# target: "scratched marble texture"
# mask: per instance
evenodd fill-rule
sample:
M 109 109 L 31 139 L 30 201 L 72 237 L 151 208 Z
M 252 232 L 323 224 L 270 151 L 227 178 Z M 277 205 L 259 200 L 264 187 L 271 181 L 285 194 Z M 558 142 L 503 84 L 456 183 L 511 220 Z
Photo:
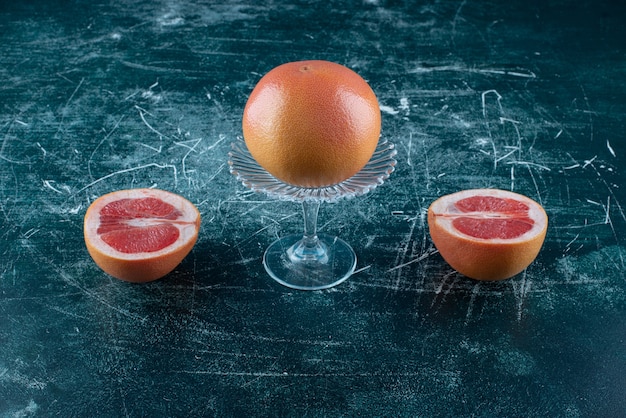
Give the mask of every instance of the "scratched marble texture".
M 624 160 L 626 47 L 625 7 L 608 1 L 505 2 L 461 0 L 328 2 L 274 1 L 266 5 L 239 1 L 53 1 L 3 3 L 0 7 L 0 358 L 0 416 L 496 416 L 613 417 L 626 415 L 626 297 Z M 294 292 L 271 281 L 261 266 L 262 251 L 276 238 L 303 228 L 298 205 L 250 193 L 228 173 L 227 156 L 231 142 L 241 135 L 240 118 L 247 96 L 260 76 L 280 63 L 307 58 L 334 60 L 352 68 L 368 80 L 380 99 L 384 138 L 397 145 L 399 166 L 387 183 L 369 195 L 321 207 L 320 229 L 350 241 L 358 255 L 357 274 L 331 291 Z M 425 220 L 427 206 L 438 196 L 471 187 L 497 187 L 523 193 L 543 204 L 551 220 L 546 243 L 536 262 L 515 278 L 499 283 L 480 283 L 463 277 L 447 266 L 431 244 Z M 105 192 L 131 187 L 157 187 L 183 194 L 199 207 L 203 222 L 198 245 L 170 276 L 148 285 L 131 285 L 108 277 L 92 263 L 82 242 L 82 218 L 89 203 Z

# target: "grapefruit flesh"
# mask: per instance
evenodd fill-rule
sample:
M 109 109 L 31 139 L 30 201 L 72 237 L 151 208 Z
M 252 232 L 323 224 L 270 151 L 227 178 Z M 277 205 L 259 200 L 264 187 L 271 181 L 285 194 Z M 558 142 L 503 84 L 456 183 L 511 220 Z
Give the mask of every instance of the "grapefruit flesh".
M 180 236 L 179 229 L 170 222 L 180 218 L 183 214 L 171 205 L 153 197 L 131 199 L 123 199 L 112 202 L 103 207 L 100 213 L 100 225 L 97 230 L 103 241 L 116 250 L 125 253 L 155 252 L 173 244 Z
M 318 60 L 285 63 L 274 68 L 261 78 L 251 93 L 244 108 L 242 122 L 243 134 L 246 145 L 252 156 L 262 167 L 279 180 L 297 186 L 311 188 L 334 185 L 351 177 L 365 166 L 375 151 L 380 136 L 381 124 L 380 108 L 375 94 L 367 82 L 354 71 L 340 64 Z
M 535 222 L 528 216 L 529 208 L 525 203 L 511 199 L 489 196 L 475 196 L 462 199 L 454 204 L 461 212 L 478 214 L 478 216 L 458 216 L 453 219 L 453 226 L 462 233 L 481 239 L 510 239 L 518 237 L 531 230 Z
M 477 280 L 500 280 L 512 277 L 526 269 L 536 258 L 543 244 L 547 229 L 548 219 L 544 209 L 538 203 L 527 197 L 516 193 L 495 189 L 472 189 L 441 197 L 431 204 L 428 211 L 428 222 L 431 238 L 444 260 L 460 273 Z
M 155 280 L 168 274 L 178 265 L 191 250 L 197 240 L 200 223 L 200 214 L 192 203 L 181 196 L 157 189 L 132 189 L 110 193 L 99 198 L 92 203 L 85 214 L 84 227 L 85 243 L 90 254 L 98 266 L 113 277 L 130 282 L 145 282 Z

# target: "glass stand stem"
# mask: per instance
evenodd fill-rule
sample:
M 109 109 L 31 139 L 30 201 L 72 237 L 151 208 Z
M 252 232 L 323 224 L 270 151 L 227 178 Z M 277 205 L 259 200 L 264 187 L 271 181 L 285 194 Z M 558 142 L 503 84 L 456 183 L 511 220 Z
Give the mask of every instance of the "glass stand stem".
M 287 254 L 292 262 L 304 262 L 327 263 L 329 259 L 327 246 L 320 240 L 317 234 L 317 223 L 320 201 L 314 201 L 306 200 L 302 202 L 304 222 L 304 234 L 301 240 L 297 242 L 287 250 Z
M 263 263 L 268 274 L 278 282 L 289 287 L 302 290 L 317 290 L 330 288 L 344 281 L 354 272 L 356 265 L 356 255 L 349 244 L 337 237 L 317 233 L 318 212 L 320 207 L 320 200 L 303 200 L 302 205 L 304 220 L 304 234 L 295 234 L 286 236 L 277 240 L 269 246 L 264 255 Z

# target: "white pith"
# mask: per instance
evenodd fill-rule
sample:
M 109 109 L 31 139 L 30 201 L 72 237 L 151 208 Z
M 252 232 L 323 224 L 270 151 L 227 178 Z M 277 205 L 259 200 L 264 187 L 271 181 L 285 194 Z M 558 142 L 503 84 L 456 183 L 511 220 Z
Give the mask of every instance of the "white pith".
M 170 253 L 185 245 L 197 235 L 196 226 L 198 215 L 196 208 L 188 201 L 168 192 L 152 189 L 135 189 L 117 192 L 103 196 L 92 204 L 90 211 L 90 217 L 95 217 L 85 224 L 85 233 L 88 239 L 101 252 L 111 257 L 128 260 L 154 258 L 164 254 Z M 97 231 L 100 224 L 98 215 L 103 207 L 114 201 L 129 198 L 144 198 L 146 197 L 154 197 L 172 205 L 181 212 L 182 216 L 173 221 L 167 222 L 179 229 L 180 235 L 177 241 L 171 245 L 155 252 L 125 253 L 116 250 L 103 241 Z M 132 226 L 148 226 L 163 223 L 163 221 L 158 219 L 143 218 L 130 220 L 128 224 Z
M 535 201 L 525 196 L 508 191 L 492 189 L 475 189 L 473 190 L 466 190 L 442 197 L 434 202 L 431 207 L 433 213 L 436 217 L 436 222 L 449 233 L 460 238 L 476 241 L 482 241 L 496 244 L 503 243 L 510 244 L 527 241 L 542 233 L 545 229 L 547 225 L 547 217 L 542 207 Z M 458 217 L 493 218 L 499 218 L 498 214 L 494 213 L 474 212 L 461 212 L 454 204 L 458 201 L 470 197 L 475 197 L 478 196 L 489 196 L 512 199 L 525 203 L 529 208 L 528 217 L 534 221 L 533 227 L 525 233 L 515 238 L 507 239 L 483 239 L 474 237 L 463 233 L 452 226 L 452 221 Z

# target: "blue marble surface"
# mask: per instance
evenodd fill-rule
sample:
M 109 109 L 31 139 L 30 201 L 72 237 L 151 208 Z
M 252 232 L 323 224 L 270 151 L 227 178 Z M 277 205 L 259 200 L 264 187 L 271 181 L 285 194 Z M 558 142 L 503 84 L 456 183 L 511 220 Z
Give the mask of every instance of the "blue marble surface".
M 0 5 L 0 405 L 0 417 L 49 416 L 193 416 L 626 417 L 626 195 L 624 190 L 626 111 L 626 6 L 610 1 L 327 1 L 220 2 L 181 0 L 133 1 L 54 1 L 7 2 Z M 301 59 L 326 59 L 349 66 L 369 81 L 381 104 L 384 138 L 396 144 L 398 165 L 388 181 L 369 195 L 321 207 L 319 229 L 351 242 L 358 256 L 356 273 L 341 285 L 327 291 L 301 292 L 282 287 L 267 276 L 260 261 L 264 250 L 275 238 L 303 229 L 299 206 L 251 193 L 229 174 L 227 158 L 231 143 L 241 136 L 241 114 L 248 95 L 260 77 L 279 63 Z M 546 242 L 538 258 L 524 273 L 502 283 L 477 282 L 455 273 L 433 248 L 424 216 L 430 203 L 443 194 L 474 187 L 496 187 L 525 194 L 543 204 L 551 220 Z M 89 203 L 106 192 L 132 187 L 156 187 L 182 194 L 198 206 L 204 220 L 196 248 L 173 273 L 158 281 L 140 286 L 111 279 L 92 262 L 83 244 L 82 220 Z

